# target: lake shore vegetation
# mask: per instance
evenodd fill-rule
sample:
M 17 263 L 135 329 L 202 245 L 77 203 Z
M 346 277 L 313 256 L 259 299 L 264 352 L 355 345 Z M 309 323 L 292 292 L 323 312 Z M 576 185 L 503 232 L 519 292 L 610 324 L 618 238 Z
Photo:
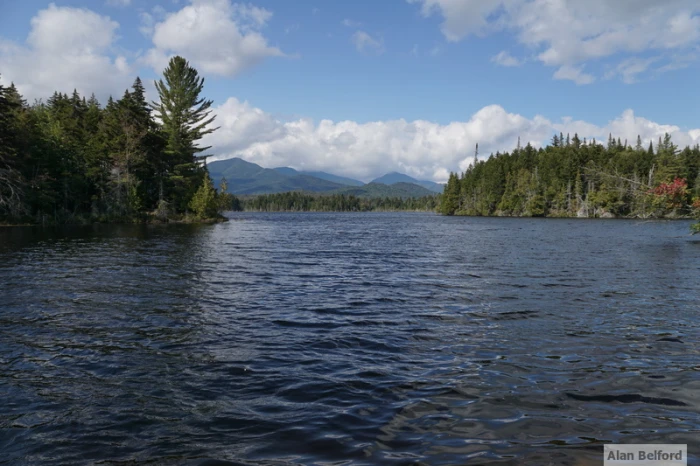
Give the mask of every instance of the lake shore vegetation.
M 268 194 L 249 196 L 236 196 L 230 205 L 232 210 L 260 212 L 359 212 L 382 211 L 401 211 L 434 212 L 439 204 L 440 195 L 417 197 L 363 197 L 346 194 L 326 194 L 295 192 L 283 192 L 285 193 Z
M 0 86 L 0 224 L 48 224 L 114 222 L 196 222 L 225 220 L 219 213 L 228 201 L 213 188 L 202 153 L 208 149 L 197 144 L 201 137 L 215 130 L 210 109 L 212 102 L 201 97 L 204 81 L 183 57 L 173 57 L 164 72 L 163 79 L 156 82 L 158 101 L 148 104 L 143 83 L 138 77 L 119 99 L 109 98 L 104 108 L 94 95 L 87 98 L 75 91 L 70 95 L 56 91 L 47 101 L 39 100 L 29 105 L 13 84 L 8 87 Z
M 537 149 L 529 144 L 509 152 L 492 154 L 487 160 L 478 160 L 478 145 L 473 164 L 462 174 L 451 173 L 439 206 L 439 212 L 445 215 L 553 217 L 611 218 L 700 218 L 700 149 L 699 145 L 678 149 L 668 133 L 656 143 L 643 144 L 639 136 L 633 145 L 609 135 L 607 145 L 573 136 L 560 134 L 553 137 L 551 144 Z M 700 231 L 700 222 L 692 226 L 695 232 Z

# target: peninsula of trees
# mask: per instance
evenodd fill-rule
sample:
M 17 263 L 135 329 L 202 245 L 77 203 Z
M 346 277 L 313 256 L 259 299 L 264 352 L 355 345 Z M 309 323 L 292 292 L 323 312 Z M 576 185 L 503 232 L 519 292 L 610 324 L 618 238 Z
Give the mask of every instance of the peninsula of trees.
M 646 147 L 639 136 L 632 146 L 610 135 L 606 145 L 572 136 L 560 134 L 553 137 L 551 144 L 544 148 L 536 149 L 529 144 L 506 153 L 496 153 L 483 162 L 478 160 L 478 145 L 474 163 L 462 174 L 451 173 L 438 209 L 444 215 L 566 217 L 686 218 L 700 215 L 700 146 L 688 147 L 681 150 L 672 142 L 670 135 L 660 138 L 655 147 L 652 141 Z
M 209 147 L 199 147 L 197 141 L 212 130 L 211 101 L 200 97 L 204 81 L 183 57 L 173 57 L 156 86 L 159 102 L 146 103 L 143 85 L 139 77 L 118 101 L 110 98 L 103 109 L 94 95 L 87 99 L 75 90 L 71 96 L 56 92 L 46 102 L 38 101 L 29 106 L 14 85 L 0 88 L 0 223 L 69 223 L 191 220 L 199 221 L 219 218 L 218 211 L 231 202 L 230 195 L 217 193 L 208 175 L 202 154 Z

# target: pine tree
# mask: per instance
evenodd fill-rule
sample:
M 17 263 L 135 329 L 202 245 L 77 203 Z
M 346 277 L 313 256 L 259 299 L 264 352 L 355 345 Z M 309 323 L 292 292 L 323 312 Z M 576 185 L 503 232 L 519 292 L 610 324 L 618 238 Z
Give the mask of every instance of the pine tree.
M 576 132 L 573 138 L 572 137 L 572 142 L 573 146 L 575 149 L 579 149 L 581 145 L 581 141 L 579 138 L 577 133 Z
M 440 210 L 443 215 L 453 215 L 457 210 L 459 206 L 460 186 L 460 182 L 457 174 L 451 172 L 443 194 L 441 200 Z
M 235 198 L 232 194 L 228 192 L 228 185 L 227 181 L 225 177 L 223 177 L 220 182 L 219 186 L 218 199 L 218 211 L 221 212 L 231 210 L 234 208 L 234 202 Z
M 560 145 L 560 141 L 559 136 L 555 134 L 552 139 L 552 141 L 551 143 L 553 147 L 558 148 Z
M 678 147 L 673 143 L 669 133 L 665 133 L 664 137 L 657 149 L 657 160 L 658 168 L 655 177 L 657 182 L 670 182 L 677 178 L 687 178 L 687 170 L 678 154 Z
M 212 218 L 217 216 L 220 206 L 217 197 L 217 193 L 209 176 L 205 174 L 201 185 L 194 195 L 189 203 L 189 207 L 195 214 L 198 218 L 203 219 Z
M 0 217 L 17 217 L 23 212 L 22 199 L 23 195 L 21 175 L 17 168 L 17 130 L 16 113 L 19 108 L 18 102 L 13 101 L 10 91 L 0 84 Z
M 166 188 L 179 210 L 185 210 L 192 195 L 200 184 L 204 171 L 198 162 L 206 158 L 197 155 L 210 148 L 197 146 L 197 141 L 207 134 L 211 133 L 217 129 L 210 126 L 216 116 L 210 116 L 212 101 L 199 97 L 204 85 L 204 79 L 199 77 L 198 73 L 183 57 L 177 56 L 172 58 L 163 73 L 164 79 L 156 82 L 156 87 L 161 102 L 153 102 L 152 106 L 158 119 L 162 122 L 162 129 L 166 143 L 165 151 L 167 158 L 160 182 L 169 182 Z

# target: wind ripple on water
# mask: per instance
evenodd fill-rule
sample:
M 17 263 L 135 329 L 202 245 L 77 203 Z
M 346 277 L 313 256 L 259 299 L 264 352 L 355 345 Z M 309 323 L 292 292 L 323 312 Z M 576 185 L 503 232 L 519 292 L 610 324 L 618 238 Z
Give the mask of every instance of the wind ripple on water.
M 585 464 L 600 461 L 603 443 L 688 443 L 691 454 L 697 454 L 700 401 L 698 310 L 700 247 L 682 236 L 686 223 L 584 222 L 569 220 L 471 219 L 402 214 L 242 214 L 227 224 L 208 226 L 101 226 L 58 230 L 10 229 L 0 232 L 0 285 L 4 293 L 0 321 L 0 390 L 5 407 L 0 412 L 0 464 L 92 464 L 97 461 L 178 464 L 214 464 L 218 461 L 252 464 Z

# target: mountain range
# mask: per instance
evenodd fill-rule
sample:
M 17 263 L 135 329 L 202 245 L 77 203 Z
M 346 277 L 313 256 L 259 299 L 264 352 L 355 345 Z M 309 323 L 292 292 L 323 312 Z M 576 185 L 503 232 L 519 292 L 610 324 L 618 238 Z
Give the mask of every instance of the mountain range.
M 393 172 L 376 179 L 366 184 L 361 181 L 320 171 L 299 171 L 289 167 L 265 168 L 239 158 L 224 160 L 207 163 L 210 175 L 217 188 L 224 177 L 227 181 L 228 192 L 238 195 L 251 195 L 277 193 L 291 191 L 299 191 L 332 194 L 349 194 L 361 197 L 421 197 L 443 192 L 443 185 L 425 180 L 418 180 L 404 174 Z

